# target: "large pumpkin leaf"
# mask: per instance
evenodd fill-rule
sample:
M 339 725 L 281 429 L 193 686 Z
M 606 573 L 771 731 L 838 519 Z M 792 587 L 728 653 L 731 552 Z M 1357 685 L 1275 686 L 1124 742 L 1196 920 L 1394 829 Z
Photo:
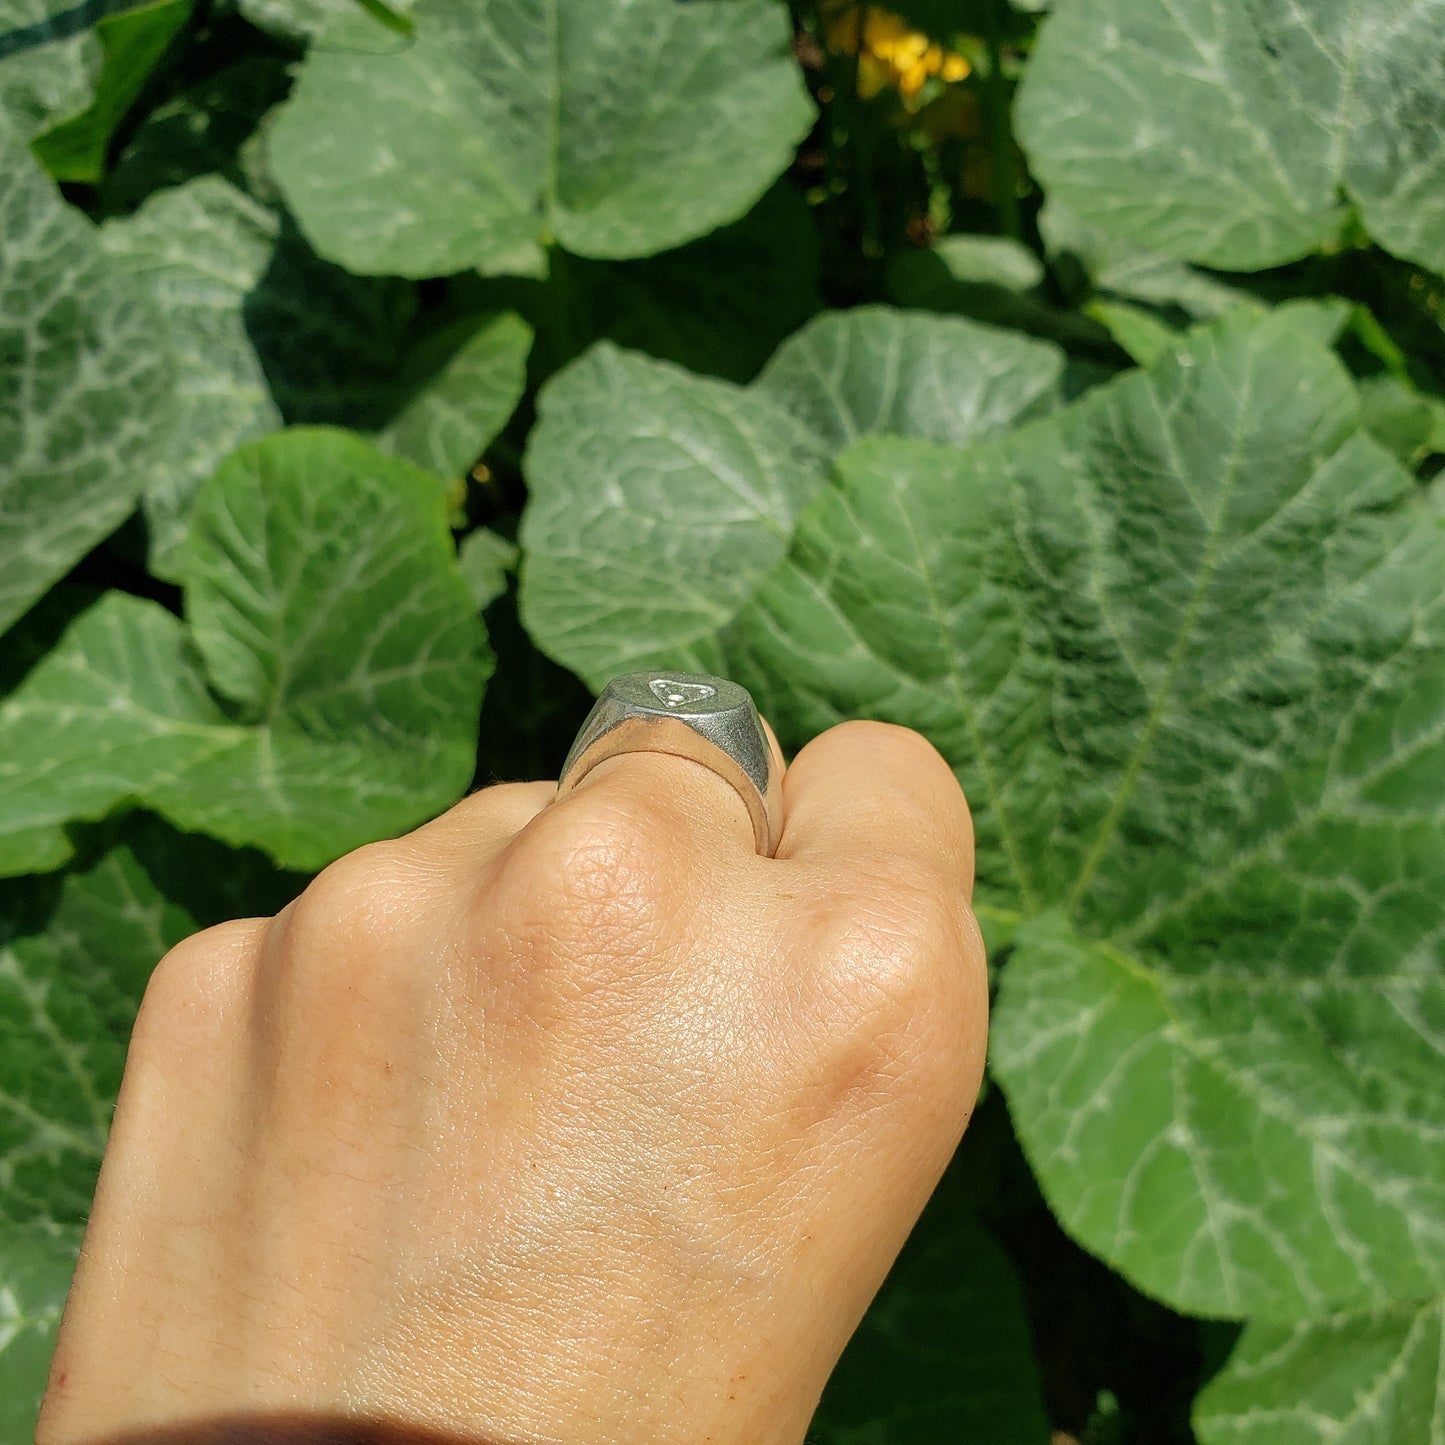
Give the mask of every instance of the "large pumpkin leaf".
M 26 140 L 49 124 L 79 114 L 91 103 L 102 60 L 100 44 L 90 27 L 75 28 L 75 7 L 66 0 L 0 0 L 0 112 Z
M 151 538 L 151 567 L 158 575 L 174 577 L 195 490 L 239 442 L 278 428 L 283 418 L 269 387 L 274 386 L 289 413 L 311 419 L 335 419 L 376 430 L 380 447 L 448 477 L 461 477 L 505 422 L 522 394 L 531 330 L 513 313 L 470 315 L 433 334 L 420 334 L 410 285 L 354 279 L 315 259 L 274 213 L 217 176 L 206 176 L 151 196 L 133 216 L 107 222 L 100 231 L 102 246 L 151 288 L 167 320 L 167 337 L 182 364 L 176 387 L 177 424 L 147 479 L 144 505 Z M 338 304 L 312 312 L 307 304 L 318 291 Z M 263 355 L 258 356 L 252 332 L 259 333 Z
M 166 318 L 167 338 L 180 363 L 176 386 L 176 421 L 167 444 L 151 463 L 143 504 L 151 538 L 151 567 L 160 575 L 173 575 L 175 553 L 184 537 L 189 509 L 197 488 L 235 444 L 277 428 L 281 421 L 245 327 L 241 306 L 268 265 L 278 228 L 272 214 L 218 177 L 203 177 L 184 186 L 155 194 L 133 216 L 108 222 L 100 229 L 101 245 L 150 288 Z
M 159 315 L 144 287 L 101 254 L 92 225 L 66 204 L 0 114 L 0 402 L 0 628 L 2 632 L 52 583 L 127 516 L 148 478 L 151 464 L 166 446 L 172 421 L 174 371 Z
M 1438 840 L 1445 800 L 1445 532 L 1416 502 L 1412 478 L 1359 429 L 1358 398 L 1338 362 L 1288 317 L 1237 317 L 1199 336 L 1146 373 L 1126 375 L 1050 419 L 968 452 L 876 439 L 854 449 L 800 523 L 792 552 L 722 638 L 715 661 L 748 685 L 788 741 L 860 712 L 920 727 L 957 766 L 975 808 L 981 900 L 1025 920 L 1003 976 L 991 1054 L 1031 1163 L 1064 1226 L 1147 1290 L 1196 1313 L 1296 1317 L 1431 1293 L 1445 1277 L 1445 1109 L 1438 1086 L 1445 993 L 1439 958 L 1445 866 Z
M 665 364 L 599 345 L 547 385 L 526 457 L 530 499 L 520 535 L 525 554 L 521 607 L 528 629 L 539 645 L 598 689 L 617 671 L 666 659 L 683 665 L 730 620 L 789 546 L 796 516 L 823 482 L 827 460 L 850 441 L 871 432 L 895 432 L 957 442 L 985 434 L 1055 402 L 1063 358 L 1055 347 L 961 320 L 872 308 L 822 316 L 788 340 L 749 388 L 697 377 Z
M 1293 1326 L 1258 1322 L 1247 1326 L 1225 1370 L 1200 1394 L 1195 1409 L 1195 1427 L 1202 1445 L 1421 1445 L 1445 1438 L 1445 1301 L 1438 1297 L 1418 1304 L 1402 1304 L 1363 1314 L 1333 1316 Z
M 1019 132 L 1048 191 L 1092 221 L 1141 246 L 1227 269 L 1256 269 L 1295 259 L 1317 248 L 1338 230 L 1344 215 L 1341 194 L 1355 204 L 1374 239 L 1397 255 L 1445 271 L 1445 114 L 1439 99 L 1445 80 L 1445 5 L 1439 0 L 1335 0 L 1303 6 L 1284 0 L 1072 0 L 1047 20 L 1026 73 L 1017 108 Z
M 792 414 L 817 436 L 831 456 L 861 436 L 880 434 L 920 437 L 955 444 L 984 436 L 1056 404 L 1064 359 L 1056 347 L 967 321 L 881 307 L 866 307 L 823 315 L 784 343 L 757 380 L 757 390 Z
M 723 625 L 786 550 L 795 517 L 822 481 L 821 456 L 813 438 L 785 412 L 747 390 L 601 343 L 547 385 L 527 451 L 529 502 L 521 534 L 526 557 L 521 606 L 528 630 L 545 649 L 600 688 L 607 678 L 662 650 L 681 647 Z
M 181 559 L 189 627 L 155 603 L 110 593 L 81 617 L 0 710 L 0 872 L 36 871 L 63 863 L 71 848 L 66 826 L 134 801 L 153 807 L 184 828 L 263 848 L 287 866 L 314 867 L 373 838 L 404 830 L 454 801 L 469 783 L 475 755 L 477 710 L 491 657 L 447 532 L 441 481 L 340 432 L 298 429 L 245 445 L 229 457 L 198 497 Z
M 317 256 L 285 216 L 264 274 L 244 302 L 245 328 L 258 354 L 273 399 L 287 422 L 338 425 L 376 434 L 383 448 L 449 476 L 466 470 L 503 425 L 521 396 L 532 333 L 517 315 L 470 305 L 423 308 L 415 284 L 395 277 L 357 277 Z
M 537 274 L 551 242 L 584 256 L 625 259 L 680 245 L 742 215 L 786 166 L 813 117 L 790 48 L 786 12 L 772 0 L 713 0 L 701 6 L 646 0 L 616 8 L 575 0 L 501 0 L 482 7 L 465 0 L 420 0 L 413 40 L 379 43 L 377 23 L 363 14 L 339 16 L 323 30 L 271 135 L 271 162 L 289 204 L 318 251 L 357 272 L 426 276 L 475 267 L 489 273 Z

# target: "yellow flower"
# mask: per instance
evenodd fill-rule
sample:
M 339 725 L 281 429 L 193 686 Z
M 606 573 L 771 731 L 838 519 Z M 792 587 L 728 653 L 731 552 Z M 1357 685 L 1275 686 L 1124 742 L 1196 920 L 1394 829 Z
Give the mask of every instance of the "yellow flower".
M 915 100 L 931 76 L 938 76 L 946 82 L 962 81 L 970 72 L 969 61 L 914 30 L 900 16 L 872 5 L 860 5 L 854 0 L 837 0 L 825 10 L 825 38 L 828 48 L 837 53 L 858 55 L 858 92 L 866 99 L 891 86 L 907 101 Z

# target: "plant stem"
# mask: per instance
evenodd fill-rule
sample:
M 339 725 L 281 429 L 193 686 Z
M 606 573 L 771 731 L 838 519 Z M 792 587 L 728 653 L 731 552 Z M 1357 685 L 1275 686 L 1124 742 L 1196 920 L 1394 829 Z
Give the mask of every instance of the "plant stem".
M 986 0 L 982 7 L 989 60 L 989 71 L 984 84 L 984 96 L 992 187 L 1002 231 L 1020 241 L 1023 237 L 1018 197 L 1018 175 L 1009 114 L 1010 104 L 1008 90 L 1003 70 L 1000 9 L 1006 0 Z

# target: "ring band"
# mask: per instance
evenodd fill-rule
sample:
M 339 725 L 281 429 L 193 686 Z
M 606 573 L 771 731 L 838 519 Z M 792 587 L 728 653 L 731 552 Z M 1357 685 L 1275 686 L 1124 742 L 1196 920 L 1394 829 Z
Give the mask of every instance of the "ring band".
M 632 752 L 660 752 L 688 758 L 709 768 L 732 785 L 747 806 L 753 823 L 757 852 L 770 857 L 776 853 L 782 829 L 781 762 L 770 743 L 750 694 L 745 688 L 726 679 L 704 674 L 656 671 L 620 675 L 608 683 L 580 729 L 563 766 L 556 797 L 569 793 L 594 766 L 609 757 Z

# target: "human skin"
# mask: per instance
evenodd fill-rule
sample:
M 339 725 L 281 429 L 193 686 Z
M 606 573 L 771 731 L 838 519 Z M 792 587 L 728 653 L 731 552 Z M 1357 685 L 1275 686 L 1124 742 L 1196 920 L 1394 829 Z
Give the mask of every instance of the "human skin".
M 783 779 L 784 831 L 776 859 L 757 857 L 747 808 L 726 782 L 693 761 L 647 752 L 607 760 L 560 802 L 550 782 L 487 788 L 405 838 L 366 846 L 329 867 L 277 918 L 232 922 L 188 938 L 159 964 L 142 1003 L 84 1247 L 54 1356 L 37 1445 L 250 1439 L 486 1442 L 490 1445 L 798 1445 L 830 1371 L 957 1145 L 980 1087 L 988 1012 L 983 947 L 971 910 L 972 834 L 965 800 L 944 760 L 915 732 L 855 721 L 830 729 L 799 752 Z

